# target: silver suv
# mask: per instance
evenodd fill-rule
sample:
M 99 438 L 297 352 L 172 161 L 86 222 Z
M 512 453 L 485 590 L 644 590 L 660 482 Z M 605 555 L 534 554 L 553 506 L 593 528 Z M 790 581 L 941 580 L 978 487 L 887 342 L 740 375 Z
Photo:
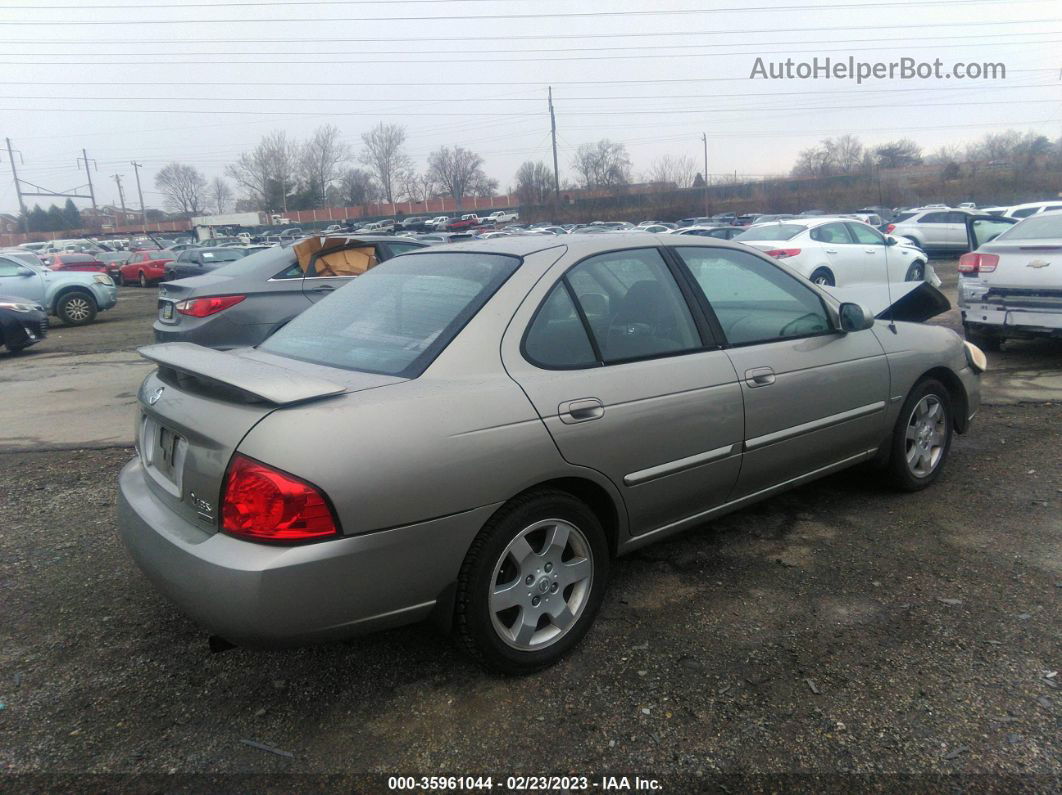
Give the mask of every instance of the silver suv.
M 925 208 L 901 213 L 886 227 L 885 232 L 899 238 L 906 238 L 927 253 L 964 253 L 970 250 L 966 224 L 967 218 L 974 213 L 967 210 L 952 208 Z

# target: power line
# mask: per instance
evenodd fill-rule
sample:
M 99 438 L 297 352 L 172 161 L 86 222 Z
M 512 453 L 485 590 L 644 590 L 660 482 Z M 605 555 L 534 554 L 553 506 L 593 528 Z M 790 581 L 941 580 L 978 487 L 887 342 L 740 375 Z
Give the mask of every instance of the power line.
M 575 56 L 516 58 L 477 58 L 415 59 L 404 58 L 394 59 L 322 60 L 179 60 L 156 61 L 143 59 L 124 61 L 0 61 L 0 64 L 25 66 L 78 65 L 117 65 L 122 66 L 167 65 L 323 65 L 358 65 L 377 64 L 430 65 L 464 63 L 479 63 L 483 64 L 576 61 L 600 61 L 720 57 L 751 55 L 764 56 L 808 51 L 803 42 L 793 42 L 794 47 L 766 52 L 762 49 L 716 53 L 674 53 L 670 52 L 645 54 L 596 56 Z M 936 42 L 923 44 L 900 43 L 881 47 L 859 47 L 860 52 L 870 51 L 983 47 L 984 42 L 973 42 L 952 44 Z M 1045 39 L 1034 41 L 997 42 L 995 46 L 1024 46 L 1062 42 L 1062 39 Z M 816 53 L 827 52 L 850 51 L 849 47 L 813 48 Z M 1045 35 L 1059 31 L 1047 31 L 1042 33 L 1021 35 Z M 272 53 L 276 56 L 293 55 L 297 53 Z M 257 57 L 263 53 L 246 53 Z
M 387 22 L 404 22 L 425 21 L 436 22 L 495 19 L 499 20 L 596 18 L 607 17 L 683 16 L 723 13 L 746 13 L 756 11 L 775 12 L 793 10 L 876 9 L 886 7 L 960 6 L 973 4 L 994 5 L 1009 3 L 1013 0 L 918 0 L 917 4 L 897 0 L 882 0 L 874 3 L 834 3 L 818 5 L 754 6 L 719 8 L 574 12 L 551 12 L 504 14 L 452 14 L 444 16 L 382 16 L 376 17 L 292 18 L 255 18 L 254 23 Z M 211 19 L 200 19 L 73 20 L 3 21 L 0 25 L 25 26 L 41 25 L 51 27 L 60 25 L 85 26 L 148 24 L 155 25 L 248 23 L 247 18 Z M 220 2 L 210 6 L 243 5 Z M 80 6 L 88 9 L 92 6 Z
M 795 92 L 791 91 L 696 94 L 670 94 L 603 96 L 561 96 L 556 100 L 567 102 L 590 101 L 628 101 L 696 99 L 746 98 L 769 97 L 785 99 L 795 96 L 819 96 L 827 98 L 835 94 L 859 94 L 922 91 L 964 91 L 1009 90 L 1035 88 L 1059 89 L 1059 83 L 1036 83 L 1018 85 L 1004 84 L 989 86 L 922 87 L 871 89 L 841 89 L 829 92 L 817 91 Z M 230 102 L 335 102 L 337 97 L 272 96 L 267 98 L 184 96 L 166 95 L 166 101 Z M 74 96 L 33 96 L 35 100 L 87 100 L 98 101 L 121 100 L 142 101 L 159 100 L 158 95 L 146 96 L 118 95 L 100 96 L 87 96 L 82 94 Z M 484 99 L 472 97 L 439 100 L 449 104 L 475 102 L 520 102 L 541 103 L 541 97 L 515 97 Z M 389 97 L 380 102 L 395 103 L 436 101 L 437 98 L 405 98 Z M 28 99 L 29 97 L 0 95 L 0 99 Z M 376 115 L 388 115 L 387 111 L 377 109 Z M 1048 100 L 1017 100 L 1014 102 L 1029 101 L 1052 101 Z M 787 110 L 800 107 L 787 105 Z
M 636 51 L 650 50 L 658 51 L 662 48 L 659 44 L 644 45 L 616 45 L 597 47 L 576 46 L 552 48 L 476 48 L 476 54 L 497 53 L 555 53 L 576 50 L 580 52 L 613 50 Z M 936 39 L 932 37 L 906 38 L 902 46 L 906 47 L 911 43 L 928 42 L 935 46 L 958 46 L 945 43 L 957 39 L 997 39 L 1023 36 L 1035 36 L 1062 33 L 1060 30 L 1039 30 L 1035 31 L 992 34 L 984 33 L 950 36 L 945 39 Z M 243 53 L 222 50 L 174 53 L 174 57 L 224 55 L 282 56 L 303 54 L 298 51 L 258 51 Z M 731 43 L 667 45 L 667 50 L 694 49 L 701 50 L 727 47 L 744 46 L 748 42 Z M 95 48 L 91 55 L 96 56 L 132 58 L 131 64 L 150 63 L 142 60 L 141 54 L 122 52 L 103 52 Z M 765 46 L 782 47 L 790 45 L 803 45 L 836 43 L 837 38 L 820 40 L 801 40 L 797 42 L 772 42 Z M 10 55 L 76 57 L 86 53 L 50 52 L 34 51 L 25 53 L 6 53 Z M 370 56 L 385 55 L 409 55 L 409 49 L 367 51 L 362 54 Z M 846 45 L 890 41 L 895 42 L 895 37 L 885 37 L 846 40 Z M 464 51 L 451 49 L 435 50 L 417 49 L 416 55 L 429 54 L 460 55 Z M 313 55 L 350 55 L 350 50 L 315 50 Z M 750 53 L 739 53 L 724 53 L 724 55 L 739 55 Z M 760 54 L 771 54 L 766 51 L 756 51 Z M 208 63 L 228 63 L 223 61 L 212 61 Z M 655 57 L 669 57 L 666 53 Z M 182 61 L 160 63 L 188 63 Z
M 108 113 L 163 113 L 221 115 L 257 115 L 280 116 L 298 115 L 376 117 L 381 115 L 379 111 L 327 111 L 313 112 L 187 109 L 163 108 L 92 108 L 93 112 Z M 777 106 L 758 107 L 726 108 L 709 107 L 696 109 L 684 108 L 629 109 L 606 111 L 590 111 L 566 110 L 567 115 L 589 116 L 683 114 L 707 114 L 725 112 L 777 111 Z M 537 113 L 451 112 L 412 111 L 386 114 L 392 116 L 485 117 L 489 118 L 502 117 L 529 118 L 538 117 Z M 1049 103 L 1058 104 L 1057 99 L 1028 99 L 1024 100 L 987 100 L 983 101 L 934 103 L 934 107 L 949 106 L 969 106 Z M 872 105 L 810 106 L 786 106 L 785 111 L 806 110 L 836 110 L 881 109 L 889 106 L 880 103 Z M 0 108 L 4 112 L 19 112 L 38 111 L 40 108 Z M 95 100 L 104 98 L 84 97 L 48 97 L 59 100 Z M 0 97 L 0 99 L 26 99 L 23 97 Z
M 551 81 L 552 85 L 619 85 L 693 83 L 706 82 L 734 82 L 749 83 L 748 76 L 735 77 L 694 77 L 672 78 L 648 78 L 613 80 L 599 79 Z M 199 82 L 185 80 L 177 81 L 122 81 L 122 85 L 133 86 L 179 86 L 183 87 L 200 86 L 306 87 L 307 81 L 221 81 L 211 79 Z M 413 82 L 341 82 L 313 81 L 314 87 L 415 87 L 422 88 L 425 84 L 424 79 Z M 447 80 L 444 84 L 448 87 L 523 86 L 543 86 L 542 80 L 522 81 L 461 81 Z M 113 87 L 116 81 L 44 81 L 40 80 L 26 81 L 0 81 L 2 85 L 103 85 Z M 1044 72 L 1057 73 L 1057 67 L 1028 68 L 1010 69 L 1009 73 Z
M 631 38 L 687 36 L 732 36 L 736 34 L 763 34 L 865 30 L 867 25 L 799 28 L 794 27 L 732 30 L 605 33 L 542 34 L 506 35 L 505 40 Z M 245 39 L 225 38 L 195 39 L 183 37 L 168 39 L 155 38 L 148 42 L 133 42 L 123 39 L 94 39 L 90 42 L 79 39 L 29 39 L 20 37 L 17 43 L 36 44 L 84 44 L 91 47 L 100 44 L 144 45 L 156 47 L 162 44 L 223 43 L 237 44 L 250 43 L 289 43 L 291 38 L 259 38 Z M 399 37 L 324 38 L 314 37 L 316 43 L 440 42 L 481 41 L 483 36 Z M 918 30 L 945 27 L 951 29 L 957 28 L 989 26 L 993 28 L 1010 25 L 1047 23 L 1062 21 L 1061 17 L 1033 19 L 972 22 L 918 23 Z M 899 29 L 909 32 L 911 23 L 894 25 L 874 25 L 875 30 Z

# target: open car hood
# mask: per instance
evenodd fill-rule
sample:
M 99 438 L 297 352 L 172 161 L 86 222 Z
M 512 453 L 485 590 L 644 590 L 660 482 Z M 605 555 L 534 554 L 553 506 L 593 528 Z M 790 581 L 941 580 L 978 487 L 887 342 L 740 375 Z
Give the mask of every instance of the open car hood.
M 824 289 L 840 301 L 860 304 L 871 311 L 876 318 L 910 322 L 924 322 L 951 309 L 950 302 L 941 291 L 927 282 L 902 282 L 890 284 L 876 284 L 847 287 L 825 287 Z

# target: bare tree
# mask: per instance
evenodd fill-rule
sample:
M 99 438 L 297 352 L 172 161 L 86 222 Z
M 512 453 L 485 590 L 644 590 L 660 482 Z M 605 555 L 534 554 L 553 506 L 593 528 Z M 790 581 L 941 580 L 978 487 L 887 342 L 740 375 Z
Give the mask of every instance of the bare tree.
M 210 183 L 208 193 L 208 198 L 213 209 L 219 214 L 223 214 L 231 203 L 233 196 L 232 190 L 226 181 L 221 176 L 216 176 Z
M 435 175 L 429 169 L 422 173 L 411 170 L 407 171 L 402 177 L 401 194 L 410 201 L 418 203 L 423 202 L 435 195 L 439 188 Z
M 862 144 L 858 138 L 850 134 L 846 134 L 834 139 L 825 139 L 824 144 L 830 155 L 830 160 L 838 171 L 843 174 L 852 174 L 859 170 L 863 160 L 864 149 Z
M 295 174 L 298 157 L 298 146 L 282 131 L 276 131 L 263 137 L 253 151 L 240 155 L 236 162 L 226 167 L 226 174 L 237 182 L 257 204 L 259 209 L 287 211 L 287 195 L 295 189 Z
M 340 189 L 343 201 L 349 206 L 357 206 L 367 204 L 378 198 L 379 194 L 379 188 L 374 181 L 372 174 L 365 170 L 357 168 L 349 168 L 340 179 Z
M 171 162 L 157 173 L 154 181 L 159 192 L 163 194 L 166 207 L 171 210 L 187 216 L 195 216 L 203 211 L 205 204 L 207 181 L 199 171 L 192 166 L 175 162 Z
M 340 176 L 340 166 L 351 159 L 351 148 L 342 140 L 340 130 L 333 125 L 327 124 L 317 128 L 309 140 L 302 146 L 300 154 L 300 163 L 307 190 L 315 206 L 322 206 L 329 188 Z
M 534 205 L 546 204 L 554 192 L 554 176 L 552 170 L 543 162 L 526 161 L 520 166 L 516 173 L 516 194 L 521 204 Z
M 488 198 L 497 194 L 499 187 L 499 181 L 486 175 L 481 171 L 474 175 L 469 184 L 468 192 L 472 195 L 478 198 Z
M 394 203 L 395 196 L 402 181 L 402 177 L 411 167 L 410 159 L 403 149 L 406 133 L 403 126 L 380 122 L 376 127 L 361 136 L 365 146 L 359 157 L 360 162 L 369 167 L 376 178 L 388 203 Z
M 428 170 L 440 187 L 455 199 L 459 209 L 464 195 L 480 195 L 488 180 L 482 169 L 483 160 L 479 155 L 458 146 L 452 149 L 444 146 L 428 155 Z M 496 188 L 498 182 L 494 181 L 493 186 L 488 189 Z
M 653 162 L 647 175 L 647 181 L 657 183 L 671 183 L 680 189 L 692 186 L 696 168 L 693 158 L 684 155 L 678 156 L 664 155 Z
M 608 139 L 602 139 L 595 143 L 587 143 L 579 146 L 573 159 L 572 166 L 577 173 L 581 186 L 588 189 L 597 188 L 615 188 L 629 183 L 631 163 L 625 145 Z
M 874 150 L 874 157 L 879 168 L 886 169 L 893 169 L 916 165 L 922 162 L 922 150 L 912 139 L 904 138 L 877 146 Z

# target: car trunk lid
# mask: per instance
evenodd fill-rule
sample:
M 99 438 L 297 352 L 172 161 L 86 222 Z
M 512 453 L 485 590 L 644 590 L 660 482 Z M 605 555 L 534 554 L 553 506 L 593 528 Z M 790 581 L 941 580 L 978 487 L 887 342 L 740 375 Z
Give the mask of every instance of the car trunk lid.
M 995 241 L 982 246 L 978 251 L 982 254 L 998 255 L 999 260 L 994 270 L 980 273 L 980 277 L 989 289 L 989 299 L 994 291 L 1003 295 L 1012 290 L 1039 292 L 1056 295 L 1062 294 L 1062 239 L 1051 240 Z
M 185 343 L 171 343 L 144 347 L 139 352 L 159 368 L 145 379 L 140 391 L 136 433 L 137 449 L 153 492 L 177 514 L 209 531 L 216 530 L 225 473 L 233 453 L 250 430 L 270 413 L 288 406 L 335 398 L 343 394 L 401 382 L 402 378 L 321 367 L 248 349 L 224 352 Z

